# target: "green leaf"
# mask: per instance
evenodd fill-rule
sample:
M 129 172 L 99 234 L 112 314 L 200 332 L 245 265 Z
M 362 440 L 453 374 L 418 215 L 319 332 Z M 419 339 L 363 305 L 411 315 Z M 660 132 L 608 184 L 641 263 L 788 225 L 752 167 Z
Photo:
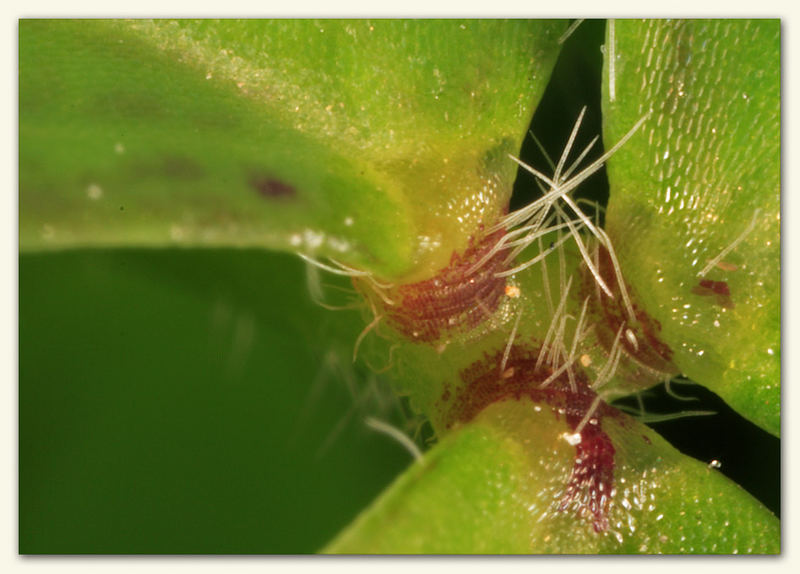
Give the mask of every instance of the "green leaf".
M 127 245 L 256 246 L 330 256 L 388 278 L 426 273 L 444 266 L 454 250 L 506 204 L 516 170 L 505 154 L 517 151 L 558 51 L 557 39 L 566 24 L 561 21 L 362 20 L 84 21 L 22 21 L 20 28 L 20 243 L 26 249 Z
M 362 424 L 366 414 L 401 425 L 394 398 L 381 381 L 350 365 L 351 346 L 360 328 L 357 314 L 334 314 L 311 303 L 305 287 L 302 264 L 294 257 L 248 250 L 31 253 L 20 257 L 19 410 L 19 552 L 26 554 L 312 553 L 338 532 L 411 461 L 407 452 Z
M 780 29 L 778 20 L 615 21 L 613 48 L 610 34 L 606 54 L 614 54 L 614 71 L 606 61 L 603 105 L 605 141 L 615 144 L 640 117 L 651 113 L 641 129 L 608 163 L 611 190 L 607 224 L 627 280 L 631 283 L 643 308 L 661 325 L 661 338 L 671 349 L 674 363 L 690 378 L 710 388 L 743 415 L 777 436 L 780 431 Z M 611 78 L 615 92 L 611 101 Z
M 593 472 L 585 469 L 584 489 L 563 511 L 559 508 L 572 473 L 578 466 L 576 450 L 562 435 L 571 432 L 554 406 L 525 400 L 502 402 L 490 406 L 474 420 L 448 436 L 402 476 L 346 530 L 323 550 L 328 553 L 389 554 L 559 553 L 568 554 L 599 553 L 778 553 L 780 549 L 780 522 L 748 494 L 717 471 L 683 455 L 647 427 L 620 413 L 604 416 L 599 424 L 614 445 L 614 495 L 606 511 L 607 528 L 597 532 L 590 506 Z

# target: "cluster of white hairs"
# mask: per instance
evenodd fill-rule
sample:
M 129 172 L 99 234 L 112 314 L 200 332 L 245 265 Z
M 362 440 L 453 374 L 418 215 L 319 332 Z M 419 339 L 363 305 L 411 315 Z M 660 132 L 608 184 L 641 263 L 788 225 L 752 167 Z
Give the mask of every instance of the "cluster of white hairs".
M 543 389 L 566 372 L 573 392 L 577 387 L 573 365 L 582 357 L 579 346 L 594 329 L 594 325 L 587 323 L 588 296 L 584 298 L 580 313 L 577 319 L 566 311 L 566 305 L 573 283 L 573 275 L 567 277 L 563 247 L 558 249 L 560 295 L 558 303 L 554 307 L 549 287 L 544 289 L 545 297 L 550 313 L 551 319 L 537 358 L 536 369 L 548 364 L 552 371 L 551 375 L 538 385 Z M 617 332 L 605 364 L 597 373 L 591 388 L 598 391 L 611 380 L 616 370 L 624 349 L 620 344 L 625 324 L 624 320 Z M 571 343 L 567 346 L 566 331 L 567 321 L 571 319 L 576 321 Z M 548 285 L 547 261 L 542 259 L 543 285 Z
M 467 271 L 473 273 L 502 250 L 507 250 L 506 263 L 514 262 L 520 254 L 535 242 L 539 242 L 539 253 L 533 257 L 497 273 L 499 277 L 511 276 L 545 260 L 548 254 L 568 240 L 573 239 L 597 285 L 609 297 L 614 299 L 614 295 L 600 273 L 596 257 L 592 257 L 586 240 L 580 233 L 586 229 L 608 253 L 613 267 L 623 304 L 631 322 L 635 322 L 635 316 L 612 242 L 604 230 L 597 225 L 581 208 L 578 200 L 571 198 L 570 193 L 600 169 L 610 157 L 630 139 L 648 117 L 644 115 L 621 140 L 587 166 L 573 175 L 599 139 L 595 137 L 567 168 L 566 164 L 585 114 L 585 106 L 580 113 L 558 163 L 554 165 L 552 161 L 553 176 L 549 177 L 513 156 L 509 156 L 525 170 L 534 175 L 543 195 L 528 205 L 507 215 L 491 229 L 490 233 L 503 228 L 507 231 L 489 251 Z M 559 239 L 544 250 L 541 246 L 541 238 L 553 232 L 559 232 Z M 565 236 L 560 233 L 565 230 L 569 231 Z
M 543 290 L 551 319 L 537 358 L 536 369 L 548 364 L 552 372 L 538 387 L 545 388 L 565 373 L 574 392 L 577 387 L 574 365 L 582 357 L 578 347 L 595 326 L 586 324 L 589 297 L 585 297 L 578 319 L 567 313 L 567 302 L 573 283 L 573 275 L 567 276 L 563 247 L 568 240 L 573 239 L 596 285 L 598 294 L 614 298 L 614 294 L 599 271 L 599 250 L 604 247 L 610 259 L 623 305 L 630 322 L 635 323 L 635 315 L 612 242 L 604 230 L 581 209 L 582 200 L 573 199 L 569 194 L 603 166 L 607 160 L 631 138 L 648 117 L 641 117 L 621 140 L 583 169 L 577 170 L 600 138 L 595 137 L 567 167 L 567 163 L 586 111 L 585 106 L 580 112 L 557 164 L 552 161 L 534 136 L 535 141 L 550 164 L 553 174 L 549 177 L 515 157 L 509 157 L 534 176 L 543 196 L 526 206 L 509 214 L 488 231 L 492 233 L 502 228 L 507 231 L 488 252 L 466 272 L 470 275 L 501 251 L 507 251 L 505 263 L 512 266 L 497 273 L 497 277 L 508 277 L 541 262 Z M 594 414 L 601 401 L 601 390 L 613 377 L 623 354 L 622 337 L 629 335 L 624 320 L 616 333 L 605 364 L 598 370 L 591 386 L 598 394 L 572 436 L 577 436 Z M 555 305 L 551 294 L 547 264 L 548 256 L 555 251 L 558 255 L 560 300 Z M 506 346 L 501 367 L 504 372 L 522 312 L 520 310 Z M 521 262 L 516 259 L 534 243 L 538 244 L 538 253 Z M 566 326 L 569 319 L 576 321 L 571 343 L 566 341 Z M 542 237 L 555 232 L 557 239 L 545 248 Z M 583 230 L 588 230 L 590 237 L 581 236 Z M 592 203 L 596 215 L 600 208 Z
M 557 164 L 542 150 L 553 171 L 552 177 L 548 177 L 515 157 L 509 156 L 524 169 L 534 175 L 543 195 L 532 203 L 506 216 L 490 229 L 489 234 L 505 228 L 505 233 L 490 250 L 467 270 L 466 277 L 476 272 L 500 251 L 508 250 L 505 260 L 508 265 L 536 241 L 539 248 L 535 256 L 497 273 L 497 277 L 508 277 L 541 262 L 545 295 L 552 319 L 537 361 L 537 369 L 546 363 L 553 369 L 553 374 L 540 385 L 544 388 L 566 372 L 572 387 L 576 385 L 572 367 L 578 358 L 578 345 L 592 328 L 584 328 L 588 299 L 584 303 L 570 347 L 564 341 L 567 320 L 575 318 L 566 313 L 566 303 L 572 284 L 572 278 L 567 279 L 562 246 L 570 239 L 574 241 L 600 292 L 614 299 L 614 294 L 601 275 L 599 268 L 599 252 L 601 245 L 608 252 L 624 307 L 631 321 L 635 321 L 635 315 L 612 243 L 605 231 L 582 210 L 581 205 L 584 200 L 574 200 L 569 194 L 600 169 L 611 156 L 633 136 L 648 116 L 642 117 L 619 142 L 583 169 L 576 171 L 600 138 L 595 137 L 567 167 L 567 163 L 586 111 L 585 106 L 580 112 Z M 359 270 L 332 259 L 329 264 L 299 252 L 308 265 L 310 291 L 313 299 L 324 308 L 335 308 L 325 303 L 316 271 L 321 270 L 337 275 L 360 279 L 388 306 L 396 305 L 386 292 L 394 286 L 376 280 L 370 272 Z M 621 339 L 624 322 L 613 343 L 607 364 L 599 371 L 593 388 L 599 389 L 612 378 L 622 353 Z M 546 258 L 554 251 L 559 254 L 561 297 L 555 306 L 550 293 Z M 368 333 L 377 327 L 384 316 L 368 297 L 373 317 L 355 341 L 353 356 L 355 361 L 361 343 Z M 505 369 L 522 312 L 517 317 L 503 357 L 501 370 Z M 554 231 L 558 239 L 545 248 L 541 239 Z M 364 303 L 355 302 L 339 309 L 356 307 Z M 592 237 L 582 237 L 582 230 L 588 230 Z M 593 236 L 595 245 L 589 244 Z
M 344 264 L 332 258 L 328 258 L 332 265 L 324 263 L 308 255 L 298 252 L 298 256 L 302 258 L 305 262 L 312 266 L 336 275 L 362 279 L 368 283 L 379 297 L 389 306 L 394 306 L 396 303 L 387 296 L 386 291 L 394 287 L 395 285 L 378 281 L 371 272 L 356 269 L 350 266 Z M 317 301 L 316 297 L 320 295 L 319 291 L 312 289 L 312 297 L 314 297 L 316 302 L 321 303 L 321 299 Z

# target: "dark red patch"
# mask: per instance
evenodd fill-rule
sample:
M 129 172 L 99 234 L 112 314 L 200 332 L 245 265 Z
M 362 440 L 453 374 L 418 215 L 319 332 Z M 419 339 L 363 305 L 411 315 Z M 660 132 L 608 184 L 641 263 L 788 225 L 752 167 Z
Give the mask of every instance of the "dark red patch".
M 703 279 L 697 285 L 692 288 L 692 293 L 703 296 L 713 297 L 717 305 L 726 308 L 733 308 L 734 304 L 731 299 L 729 286 L 726 282 Z
M 442 396 L 446 428 L 470 421 L 489 405 L 502 400 L 516 400 L 527 397 L 536 403 L 546 403 L 559 417 L 562 413 L 570 427 L 574 432 L 591 407 L 597 395 L 589 387 L 588 379 L 581 372 L 575 372 L 576 388 L 572 389 L 566 372 L 543 389 L 538 386 L 554 372 L 549 366 L 536 367 L 538 349 L 514 345 L 511 349 L 505 371 L 501 373 L 502 351 L 472 364 L 460 373 L 464 385 L 452 400 L 448 400 L 450 393 Z M 609 436 L 603 431 L 601 422 L 604 416 L 617 416 L 620 412 L 601 401 L 595 411 L 580 432 L 581 441 L 576 447 L 575 462 L 564 494 L 558 505 L 560 512 L 572 509 L 579 514 L 592 513 L 594 530 L 598 532 L 608 529 L 607 513 L 614 483 L 614 448 Z M 509 376 L 509 366 L 513 368 Z
M 273 199 L 279 198 L 280 199 L 292 198 L 296 195 L 296 191 L 295 187 L 283 181 L 272 177 L 260 175 L 250 175 L 249 184 L 257 193 L 263 197 Z
M 494 275 L 503 269 L 504 252 L 497 253 L 477 270 L 468 275 L 467 271 L 485 256 L 503 235 L 505 231 L 501 230 L 476 241 L 472 240 L 463 254 L 452 254 L 449 265 L 432 278 L 424 281 L 400 286 L 389 293 L 389 297 L 398 304 L 386 308 L 389 320 L 396 329 L 413 341 L 430 342 L 439 340 L 444 334 L 472 329 L 493 314 L 504 294 L 505 278 L 499 278 Z
M 615 451 L 610 438 L 599 426 L 599 421 L 597 425 L 587 424 L 581 431 L 581 443 L 576 446 L 576 458 L 566 490 L 559 504 L 559 511 L 573 510 L 581 516 L 588 511 L 593 517 L 593 527 L 596 532 L 602 532 L 608 529 L 607 513 L 614 482 L 614 457 Z M 569 422 L 574 427 L 576 423 Z
M 699 281 L 699 288 L 710 289 L 714 293 L 719 295 L 723 295 L 730 296 L 730 291 L 728 286 L 726 282 L 722 281 L 704 280 Z
M 617 278 L 608 251 L 601 247 L 598 265 L 600 275 L 614 295 L 613 299 L 601 292 L 599 297 L 600 309 L 604 319 L 597 326 L 598 337 L 605 348 L 610 349 L 622 323 L 626 324 L 621 337 L 621 343 L 628 354 L 647 367 L 666 374 L 678 374 L 679 370 L 672 362 L 673 353 L 670 347 L 659 338 L 661 327 L 660 323 L 651 317 L 632 300 L 632 305 L 637 324 L 632 324 L 625 308 Z M 596 292 L 596 281 L 587 268 L 584 274 L 583 297 Z M 624 332 L 629 329 L 633 332 L 636 343 L 631 342 Z M 633 290 L 626 282 L 627 291 L 633 300 Z

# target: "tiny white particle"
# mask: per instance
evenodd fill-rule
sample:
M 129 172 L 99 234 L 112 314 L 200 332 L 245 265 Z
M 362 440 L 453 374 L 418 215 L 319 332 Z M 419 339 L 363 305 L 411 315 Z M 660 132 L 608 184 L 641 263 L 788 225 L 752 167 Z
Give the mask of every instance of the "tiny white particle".
M 345 240 L 339 239 L 335 237 L 328 237 L 327 243 L 335 250 L 343 253 L 349 251 L 350 247 L 349 243 Z
M 629 328 L 625 330 L 625 336 L 629 343 L 633 346 L 636 351 L 638 351 L 639 347 L 638 345 L 638 341 L 634 333 L 631 329 L 629 329 Z
M 313 231 L 315 230 L 306 229 L 303 234 L 305 243 L 309 248 L 313 250 L 318 248 L 324 243 L 325 239 L 325 235 L 324 233 Z
M 92 184 L 88 186 L 86 193 L 88 197 L 93 200 L 97 200 L 101 198 L 103 194 L 103 190 L 98 184 Z

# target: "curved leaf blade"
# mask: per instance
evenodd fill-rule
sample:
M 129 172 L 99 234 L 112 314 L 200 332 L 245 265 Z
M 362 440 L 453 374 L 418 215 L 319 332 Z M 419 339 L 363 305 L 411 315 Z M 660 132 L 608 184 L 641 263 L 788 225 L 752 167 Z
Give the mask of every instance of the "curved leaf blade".
M 656 553 L 683 554 L 776 553 L 780 551 L 780 522 L 742 489 L 715 470 L 681 454 L 645 426 L 621 414 L 601 422 L 615 446 L 614 488 L 609 498 L 608 529 L 597 533 L 591 521 L 567 511 L 556 510 L 571 474 L 577 450 L 562 437 L 569 430 L 554 408 L 525 399 L 494 404 L 471 422 L 445 438 L 383 493 L 355 522 L 322 551 L 331 553 L 402 554 Z
M 674 361 L 688 377 L 711 388 L 738 411 L 776 436 L 780 430 L 780 28 L 778 20 L 734 20 L 644 21 L 622 20 L 615 22 L 614 101 L 610 101 L 610 70 L 606 61 L 604 95 L 606 141 L 615 142 L 643 115 L 651 113 L 640 131 L 608 163 L 612 191 L 606 221 L 626 276 L 640 296 L 642 305 L 661 325 L 663 340 L 673 349 Z
M 557 38 L 564 24 L 559 21 L 388 21 L 229 20 L 223 21 L 24 21 L 20 28 L 21 243 L 25 249 L 96 245 L 212 245 L 259 246 L 333 257 L 388 278 L 441 268 L 456 249 L 507 201 L 515 171 L 505 154 L 516 151 L 558 52 Z

